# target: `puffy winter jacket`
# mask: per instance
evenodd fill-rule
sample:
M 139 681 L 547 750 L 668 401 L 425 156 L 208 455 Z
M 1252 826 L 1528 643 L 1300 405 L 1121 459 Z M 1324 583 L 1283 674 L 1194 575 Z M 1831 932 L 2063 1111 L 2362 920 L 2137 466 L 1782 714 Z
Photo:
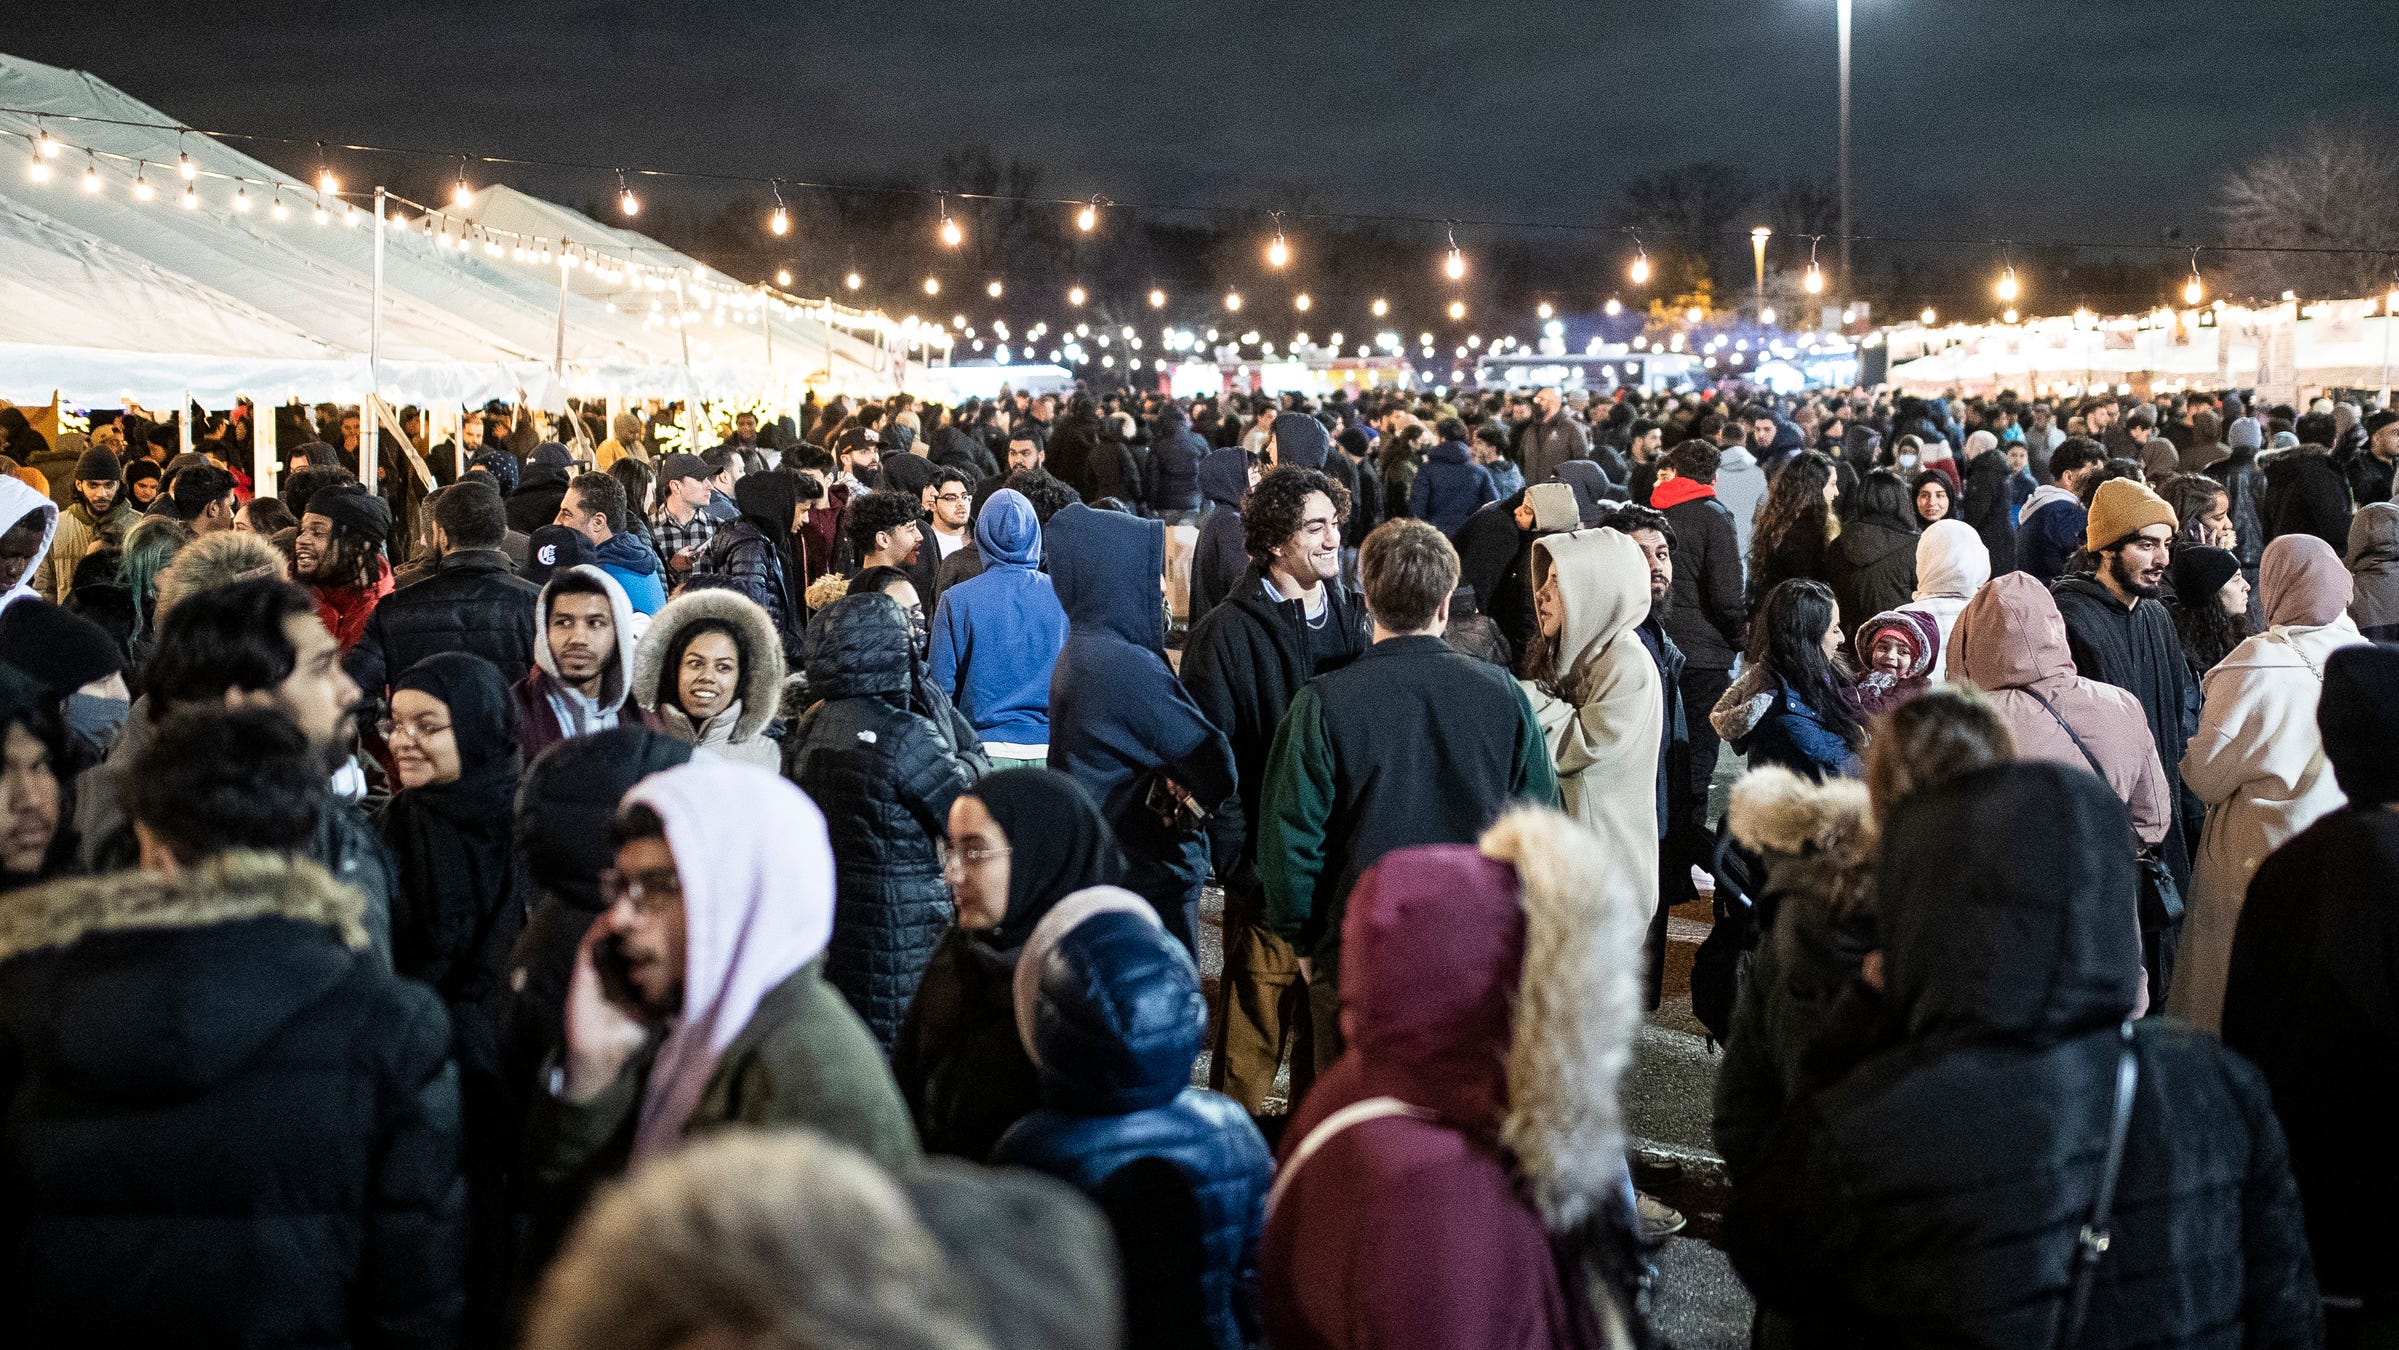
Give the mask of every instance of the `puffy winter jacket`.
M 1077 899 L 1110 894 L 1131 905 L 1141 902 L 1122 891 L 1095 890 L 1064 901 L 1021 956 L 1033 977 L 1016 980 L 1017 1021 L 1039 1073 L 1044 1105 L 1008 1131 L 993 1154 L 994 1163 L 1028 1167 L 1064 1179 L 1091 1196 L 1112 1219 L 1126 1275 L 1129 1345 L 1239 1349 L 1255 1339 L 1261 1327 L 1256 1303 L 1257 1249 L 1274 1162 L 1255 1126 L 1231 1098 L 1187 1085 L 1204 1038 L 1206 1014 L 1197 969 L 1178 943 L 1147 913 L 1099 911 L 1075 923 Z
M 511 685 L 523 680 L 534 666 L 534 642 L 540 588 L 517 576 L 500 550 L 472 549 L 445 554 L 424 576 L 386 595 L 367 621 L 363 636 L 344 659 L 345 668 L 367 698 L 383 698 L 389 681 L 426 656 L 449 651 L 465 651 L 489 660 Z
M 1417 474 L 1410 495 L 1410 514 L 1454 536 L 1479 507 L 1498 499 L 1488 470 L 1472 461 L 1463 443 L 1444 440 L 1431 448 Z
M 1196 434 L 1178 408 L 1161 416 L 1156 428 L 1144 477 L 1144 497 L 1152 512 L 1188 511 L 1198 509 L 1202 500 L 1197 474 L 1200 461 L 1210 452 L 1205 440 Z
M 1753 666 L 1725 692 L 1710 715 L 1713 728 L 1755 767 L 1762 764 L 1778 764 L 1816 783 L 1833 776 L 1857 776 L 1863 769 L 1858 752 L 1824 722 L 1818 710 L 1807 705 L 1795 691 Z
M 2266 542 L 2287 534 L 2306 533 L 2324 540 L 2337 552 L 2346 546 L 2352 508 L 2349 485 L 2325 451 L 2304 446 L 2284 451 L 2263 462 L 2262 512 Z
M 822 700 L 805 714 L 785 745 L 784 773 L 810 795 L 825 816 L 838 868 L 834 930 L 826 959 L 826 978 L 845 996 L 888 1055 L 926 966 L 953 914 L 935 843 L 946 836 L 949 806 L 972 782 L 971 768 L 945 741 L 945 732 L 912 704 L 921 676 L 913 659 L 907 618 L 896 603 L 879 594 L 847 596 L 822 610 L 807 630 L 809 693 Z
M 9 1258 L 0 1268 L 12 1346 L 122 1345 L 449 1346 L 458 1327 L 465 1234 L 458 1086 L 447 1015 L 433 990 L 394 975 L 367 947 L 358 895 L 311 862 L 261 854 L 225 854 L 169 879 L 141 872 L 73 880 L 11 895 L 0 951 L 0 1185 Z
M 1877 520 L 1861 519 L 1847 523 L 1825 553 L 1824 579 L 1833 589 L 1844 626 L 1852 632 L 1870 617 L 1900 607 L 1912 597 L 1916 583 L 1916 534 Z
M 2009 763 L 1986 768 L 1910 797 L 1887 822 L 1877 881 L 1878 933 L 1885 960 L 1881 1044 L 1859 1044 L 1844 1068 L 1823 1040 L 1811 1060 L 1821 1087 L 1782 1115 L 1740 1183 L 1726 1230 L 1731 1257 L 1763 1306 L 1804 1326 L 1810 1345 L 2048 1347 L 2107 1146 L 2120 1042 L 2143 976 L 2128 896 L 2136 884 L 2123 811 L 2088 773 L 2052 764 Z M 2095 1271 L 2080 1347 L 2307 1347 L 2321 1343 L 2317 1290 L 2284 1139 L 2257 1071 L 2206 1036 L 2163 1017 L 2135 1024 L 2138 1077 L 2107 1249 Z

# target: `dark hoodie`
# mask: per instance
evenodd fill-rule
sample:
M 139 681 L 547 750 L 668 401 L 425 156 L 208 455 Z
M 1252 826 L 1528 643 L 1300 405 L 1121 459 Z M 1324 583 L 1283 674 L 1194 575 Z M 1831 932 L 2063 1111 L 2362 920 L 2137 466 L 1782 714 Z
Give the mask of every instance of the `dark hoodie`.
M 1198 510 L 1202 500 L 1198 477 L 1199 464 L 1210 453 L 1205 440 L 1193 431 L 1188 418 L 1179 407 L 1171 405 L 1158 418 L 1144 478 L 1143 494 L 1151 510 L 1161 513 Z
M 1275 417 L 1271 425 L 1271 443 L 1276 464 L 1322 470 L 1330 448 L 1330 438 L 1323 425 L 1312 416 L 1300 413 L 1284 413 Z
M 772 472 L 746 476 L 736 483 L 736 497 L 743 515 L 718 530 L 694 567 L 689 586 L 721 586 L 738 591 L 765 608 L 782 638 L 787 661 L 800 652 L 805 618 L 802 599 L 804 560 L 795 556 L 795 538 L 804 549 L 806 536 L 795 536 L 790 528 L 797 506 L 797 487 L 792 475 Z
M 566 493 L 573 470 L 571 457 L 564 447 L 555 443 L 545 443 L 538 448 L 529 462 L 524 463 L 515 485 L 507 492 L 506 511 L 509 528 L 527 536 L 542 526 L 554 523 Z
M 450 1345 L 461 1313 L 465 1195 L 459 1178 L 460 1106 L 447 1017 L 435 991 L 394 974 L 368 946 L 359 895 L 310 861 L 237 852 L 210 859 L 171 879 L 140 871 L 69 881 L 11 895 L 0 943 L 0 1038 L 11 1048 L 0 1066 L 0 1176 L 11 1257 L 0 1269 L 12 1344 L 26 1346 L 177 1345 Z
M 2136 885 L 2122 806 L 2087 772 L 2053 764 L 2011 762 L 1975 772 L 1907 799 L 1887 822 L 1877 884 L 1878 930 L 1884 956 L 1883 1043 L 1846 1071 L 1821 1041 L 1813 1065 L 1830 1084 L 1792 1107 L 1769 1135 L 1728 1216 L 1728 1249 L 1763 1306 L 1806 1327 L 1814 1344 L 2048 1346 L 2107 1140 L 2120 1040 L 2143 976 L 2133 914 L 2123 901 Z M 2314 1346 L 2319 1340 L 2316 1288 L 2282 1136 L 2256 1071 L 2205 1036 L 2166 1018 L 2137 1023 L 2138 1086 L 2113 1216 L 2113 1242 L 2097 1271 L 2081 1346 Z
M 1410 516 L 1429 522 L 1448 536 L 1454 536 L 1476 510 L 1498 498 L 1488 469 L 1473 462 L 1466 446 L 1459 441 L 1443 441 L 1433 445 L 1419 469 L 1410 494 Z
M 2262 511 L 2265 543 L 2290 533 L 2312 534 L 2328 543 L 2337 552 L 2345 548 L 2352 510 L 2349 485 L 2322 447 L 2304 445 L 2278 453 L 2263 462 Z
M 1240 509 L 1249 487 L 1247 454 L 1236 447 L 1213 451 L 1201 460 L 1196 471 L 1197 483 L 1209 506 L 1201 524 L 1192 561 L 1188 621 L 1195 624 L 1210 609 L 1229 595 L 1248 565 Z
M 1230 745 L 1191 699 L 1163 654 L 1164 610 L 1158 582 L 1163 570 L 1163 528 L 1158 523 L 1075 504 L 1062 509 L 1048 524 L 1049 568 L 1068 621 L 1068 635 L 1055 667 L 1050 694 L 1049 766 L 1073 774 L 1099 805 L 1128 855 L 1127 887 L 1157 905 L 1170 930 L 1189 946 L 1195 941 L 1197 895 L 1209 868 L 1205 839 L 1197 833 L 1169 833 L 1146 803 L 1169 780 L 1210 814 L 1232 796 L 1236 787 Z

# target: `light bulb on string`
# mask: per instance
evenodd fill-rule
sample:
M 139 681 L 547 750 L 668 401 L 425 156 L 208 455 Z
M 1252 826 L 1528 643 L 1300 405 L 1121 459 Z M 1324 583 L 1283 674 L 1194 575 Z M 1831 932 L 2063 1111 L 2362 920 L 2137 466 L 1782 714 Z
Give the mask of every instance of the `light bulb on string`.
M 1453 228 L 1448 235 L 1448 251 L 1443 270 L 1450 280 L 1462 280 L 1466 271 L 1465 260 L 1455 240 Z
M 1150 291 L 1148 299 L 1152 309 L 1162 309 L 1167 301 L 1167 295 L 1163 290 L 1154 288 Z
M 473 191 L 466 179 L 467 160 L 462 155 L 451 195 L 453 205 L 461 210 L 471 206 L 473 201 Z
M 185 210 L 196 210 L 201 203 L 196 191 L 196 184 L 187 184 L 178 203 Z
M 62 152 L 62 143 L 37 119 L 37 132 L 33 139 L 36 156 L 45 160 L 58 158 Z
M 2183 289 L 2183 298 L 2186 303 L 2194 306 L 2200 304 L 2204 295 L 2204 288 L 2198 265 L 2198 254 L 2195 249 L 2192 254 L 2190 275 Z
M 641 206 L 638 198 L 630 188 L 624 172 L 620 169 L 617 174 L 620 185 L 619 207 L 622 214 L 628 217 L 638 216 Z
M 1075 223 L 1080 231 L 1088 233 L 1096 229 L 1098 200 L 1096 197 L 1093 201 L 1082 206 L 1077 215 Z
M 280 196 L 279 186 L 272 197 L 269 212 L 270 218 L 278 224 L 289 220 L 289 208 Z
M 1275 234 L 1266 252 L 1266 258 L 1270 266 L 1280 269 L 1288 264 L 1290 253 L 1280 225 L 1280 213 L 1271 213 L 1275 222 Z
M 1449 318 L 1453 321 L 1463 320 L 1466 314 L 1466 306 L 1462 300 L 1453 300 L 1448 307 Z
M 1637 244 L 1637 255 L 1628 268 L 1628 275 L 1633 285 L 1645 285 L 1650 277 L 1651 267 L 1645 251 Z
M 790 224 L 787 209 L 779 191 L 779 182 L 770 183 L 770 189 L 774 196 L 774 208 L 770 216 L 768 227 L 772 234 L 779 237 L 789 234 Z
M 1612 295 L 1605 303 L 1603 310 L 1606 316 L 1613 317 L 1620 315 L 1623 307 L 1621 301 Z
M 195 181 L 197 174 L 197 167 L 191 159 L 187 152 L 179 151 L 179 160 L 178 171 L 181 178 L 187 182 Z
M 1371 313 L 1378 318 L 1386 316 L 1389 311 L 1389 305 L 1386 299 L 1376 298 L 1370 307 Z
M 1538 303 L 1536 309 L 1537 317 L 1541 320 L 1546 321 L 1553 317 L 1555 311 L 1553 305 L 1546 301 Z
M 1995 294 L 2003 301 L 2014 301 L 2020 295 L 2020 286 L 2015 269 L 2010 264 L 2004 270 L 1995 287 Z
M 939 238 L 944 245 L 953 248 L 959 247 L 963 240 L 963 232 L 949 213 L 944 198 L 940 204 L 940 215 Z
M 844 284 L 846 288 L 852 291 L 859 290 L 863 284 L 863 279 L 859 273 L 852 271 L 846 275 Z
M 232 203 L 232 209 L 237 213 L 247 213 L 252 205 L 246 195 L 246 187 L 237 187 L 237 191 Z
M 88 194 L 97 194 L 103 190 L 103 183 L 95 158 L 87 152 L 87 169 L 82 178 L 82 190 Z
M 925 293 L 929 296 L 935 296 L 939 294 L 941 289 L 938 278 L 929 276 L 925 280 L 923 287 Z
M 324 201 L 320 196 L 314 208 L 313 217 L 316 224 L 320 226 L 330 225 L 330 213 Z
M 30 182 L 45 183 L 50 179 L 50 167 L 40 153 L 37 143 L 27 165 L 27 176 Z
M 1818 261 L 1817 250 L 1821 236 L 1810 236 L 1810 256 L 1807 270 L 1803 277 L 1803 289 L 1810 295 L 1821 294 L 1824 289 L 1825 281 Z
M 1309 311 L 1312 306 L 1312 297 L 1307 293 L 1303 292 L 1294 296 L 1294 308 L 1303 313 Z
M 1002 281 L 995 279 L 987 284 L 986 293 L 990 298 L 997 299 L 1002 297 L 1005 289 Z
M 1224 303 L 1227 310 L 1233 312 L 1238 312 L 1242 309 L 1243 300 L 1238 291 L 1229 291 L 1225 297 Z
M 1069 288 L 1066 297 L 1070 305 L 1080 307 L 1085 303 L 1087 296 L 1085 289 L 1078 285 Z

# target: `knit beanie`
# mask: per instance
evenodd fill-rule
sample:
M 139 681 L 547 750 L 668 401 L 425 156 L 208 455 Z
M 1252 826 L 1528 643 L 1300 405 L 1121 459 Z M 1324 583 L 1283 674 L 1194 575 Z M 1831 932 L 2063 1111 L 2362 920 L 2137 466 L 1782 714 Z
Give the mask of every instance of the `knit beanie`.
M 123 468 L 117 456 L 105 448 L 93 448 L 86 451 L 77 462 L 75 474 L 76 481 L 114 481 L 122 478 Z
M 2399 649 L 2377 643 L 2342 647 L 2326 660 L 2318 714 L 2321 742 L 2339 785 L 2354 807 L 2366 808 L 2399 800 Z
M 2363 423 L 2365 434 L 2370 438 L 2385 427 L 2399 422 L 2399 411 L 2384 410 L 2375 413 L 2365 419 Z
M 2226 444 L 2232 449 L 2248 448 L 2254 450 L 2263 448 L 2263 435 L 2261 425 L 2253 418 L 2240 417 L 2230 423 L 2226 431 Z
M 389 539 L 393 516 L 388 505 L 378 496 L 359 485 L 341 485 L 321 490 L 307 502 L 307 514 L 320 515 L 379 545 Z
M 9 652 L 8 660 L 56 698 L 62 699 L 84 686 L 124 669 L 123 658 L 112 637 L 94 622 L 47 603 L 20 602 L 0 611 L 0 651 Z
M 2227 550 L 2208 546 L 2188 545 L 2175 547 L 2169 567 L 2169 573 L 2174 594 L 2183 605 L 2196 607 L 2215 597 L 2240 569 L 2238 558 Z
M 2095 552 L 2152 525 L 2163 524 L 2171 528 L 2177 526 L 2178 520 L 2171 506 L 2145 485 L 2130 478 L 2108 480 L 2100 486 L 2090 504 L 2086 528 L 2086 549 Z

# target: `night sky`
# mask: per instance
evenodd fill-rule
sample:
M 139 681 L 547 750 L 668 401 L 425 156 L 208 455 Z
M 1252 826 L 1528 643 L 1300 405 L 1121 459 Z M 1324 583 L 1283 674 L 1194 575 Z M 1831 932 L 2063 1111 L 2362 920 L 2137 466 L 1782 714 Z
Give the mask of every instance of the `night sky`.
M 1833 0 L 1585 0 L 1581 3 L 1186 3 L 681 0 L 665 3 L 212 2 L 22 6 L 2 40 L 10 52 L 95 73 L 194 126 L 801 178 L 924 177 L 941 151 L 985 146 L 1041 164 L 1046 192 L 1208 205 L 1292 206 L 1581 222 L 1597 218 L 1627 178 L 1699 159 L 1724 159 L 1763 179 L 1831 176 L 1836 161 Z M 2323 116 L 2399 107 L 2399 30 L 2380 0 L 1858 0 L 1854 95 L 1859 228 L 2032 238 L 2153 239 L 2169 227 L 2211 237 L 2210 188 L 2218 172 Z M 605 198 L 610 182 L 510 171 L 512 182 L 574 203 Z M 260 149 L 262 156 L 304 171 L 310 154 Z

